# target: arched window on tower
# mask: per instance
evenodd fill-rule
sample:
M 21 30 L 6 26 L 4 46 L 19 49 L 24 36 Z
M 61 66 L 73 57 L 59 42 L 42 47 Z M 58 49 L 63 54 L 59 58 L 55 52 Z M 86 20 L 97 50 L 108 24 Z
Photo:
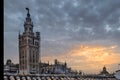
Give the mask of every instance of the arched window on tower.
M 28 61 L 32 62 L 32 51 L 30 47 L 30 59 L 29 57 L 30 60 Z
M 32 28 L 29 28 L 30 34 L 32 32 Z
M 25 27 L 25 32 L 27 32 L 27 27 Z
M 33 52 L 33 63 L 35 63 L 35 54 Z
M 22 59 L 24 59 L 24 49 L 22 52 Z
M 36 51 L 36 63 L 38 61 L 38 57 L 37 50 Z
M 31 40 L 29 38 L 28 40 L 28 44 L 31 44 Z

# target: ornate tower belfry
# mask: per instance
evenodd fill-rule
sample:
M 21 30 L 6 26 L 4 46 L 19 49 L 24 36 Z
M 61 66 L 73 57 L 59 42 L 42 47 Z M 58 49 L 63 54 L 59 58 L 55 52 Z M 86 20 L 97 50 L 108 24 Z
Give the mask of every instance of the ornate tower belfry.
M 19 39 L 18 37 L 19 41 L 19 65 L 20 63 L 19 68 L 19 73 L 22 74 L 32 74 L 39 73 L 39 55 L 40 49 L 39 51 L 40 45 L 40 32 L 38 32 L 34 33 L 33 30 L 33 24 L 30 17 L 29 8 L 26 8 L 27 12 L 26 22 L 25 20 L 24 25 L 24 30 L 23 34 L 20 34 L 19 32 Z
M 26 8 L 27 12 L 26 22 L 25 20 L 24 25 L 24 32 L 27 33 L 33 34 L 33 22 L 31 22 L 30 13 L 29 12 L 29 8 Z

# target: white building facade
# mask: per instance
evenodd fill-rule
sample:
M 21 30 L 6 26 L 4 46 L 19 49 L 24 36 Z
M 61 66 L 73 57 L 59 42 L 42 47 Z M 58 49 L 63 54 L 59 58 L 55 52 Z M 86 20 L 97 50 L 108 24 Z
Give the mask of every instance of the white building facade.
M 20 32 L 18 37 L 19 43 L 19 73 L 22 74 L 26 74 L 24 75 L 33 73 L 36 74 L 34 73 L 39 73 L 39 56 L 40 48 L 39 50 L 40 46 L 40 32 L 38 32 L 34 33 L 33 30 L 33 24 L 30 17 L 29 9 L 27 8 L 26 7 L 27 13 L 26 21 L 24 23 L 24 30 L 23 34 L 20 34 Z

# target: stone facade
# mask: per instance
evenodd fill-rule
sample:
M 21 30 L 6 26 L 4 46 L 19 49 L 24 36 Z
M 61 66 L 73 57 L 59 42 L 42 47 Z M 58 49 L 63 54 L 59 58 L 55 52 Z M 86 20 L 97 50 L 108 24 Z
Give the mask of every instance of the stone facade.
M 39 71 L 39 55 L 40 49 L 39 51 L 40 45 L 40 33 L 38 32 L 34 33 L 33 30 L 33 24 L 30 17 L 29 9 L 27 8 L 25 9 L 29 12 L 27 14 L 26 21 L 24 23 L 24 30 L 23 34 L 20 34 L 20 32 L 18 37 L 19 41 L 19 66 L 20 64 L 19 69 L 20 74 L 25 74 L 38 73 Z
M 11 60 L 9 58 L 4 66 L 4 73 L 18 73 L 19 71 L 19 64 L 13 64 Z

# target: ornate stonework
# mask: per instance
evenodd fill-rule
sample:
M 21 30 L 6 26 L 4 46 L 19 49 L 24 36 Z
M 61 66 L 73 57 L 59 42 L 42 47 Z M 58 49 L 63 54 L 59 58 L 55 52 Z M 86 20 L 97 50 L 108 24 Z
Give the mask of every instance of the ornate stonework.
M 20 34 L 20 32 L 18 37 L 19 41 L 19 65 L 20 63 L 19 70 L 20 74 L 24 74 L 37 73 L 39 72 L 39 55 L 40 49 L 39 51 L 40 45 L 40 32 L 38 32 L 34 33 L 33 30 L 33 24 L 30 17 L 29 8 L 26 8 L 27 12 L 28 10 L 26 20 L 24 23 L 24 30 L 23 34 Z

